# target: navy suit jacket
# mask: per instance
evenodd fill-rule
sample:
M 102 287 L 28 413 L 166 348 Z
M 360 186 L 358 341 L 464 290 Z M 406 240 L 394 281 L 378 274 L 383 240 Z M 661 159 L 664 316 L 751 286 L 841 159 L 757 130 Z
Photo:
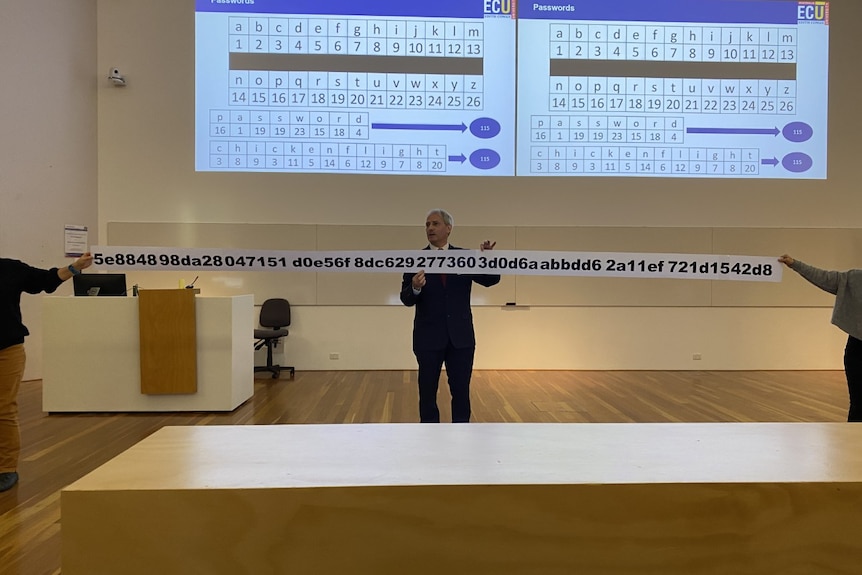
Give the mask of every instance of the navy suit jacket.
M 413 351 L 441 350 L 445 348 L 450 340 L 455 348 L 475 347 L 475 338 L 470 300 L 473 281 L 488 288 L 500 282 L 500 275 L 474 275 L 446 274 L 446 282 L 444 286 L 441 274 L 426 274 L 426 284 L 419 295 L 414 295 L 412 287 L 412 279 L 415 273 L 404 273 L 400 298 L 405 306 L 415 306 L 413 338 Z M 450 245 L 449 250 L 458 250 L 463 249 Z

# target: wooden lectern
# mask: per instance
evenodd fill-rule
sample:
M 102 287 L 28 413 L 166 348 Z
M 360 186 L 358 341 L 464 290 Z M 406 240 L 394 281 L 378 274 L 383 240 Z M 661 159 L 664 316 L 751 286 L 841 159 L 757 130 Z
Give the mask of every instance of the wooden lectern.
M 162 289 L 158 290 L 141 290 L 138 297 L 139 307 L 141 394 L 191 394 L 197 392 L 196 308 L 194 289 Z

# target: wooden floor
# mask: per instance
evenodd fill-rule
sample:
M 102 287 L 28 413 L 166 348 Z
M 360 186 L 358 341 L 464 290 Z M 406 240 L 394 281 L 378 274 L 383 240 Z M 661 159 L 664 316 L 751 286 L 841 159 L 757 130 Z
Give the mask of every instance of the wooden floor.
M 41 382 L 24 382 L 19 396 L 23 445 L 19 486 L 0 494 L 0 575 L 39 575 L 60 573 L 60 490 L 165 425 L 222 425 L 417 422 L 415 371 L 373 371 L 369 372 L 297 372 L 295 380 L 256 379 L 254 397 L 230 414 L 44 414 L 41 409 Z M 476 371 L 472 382 L 474 422 L 567 422 L 837 422 L 845 420 L 848 400 L 844 375 L 841 371 L 700 372 Z M 442 420 L 449 418 L 445 384 L 441 384 L 440 399 Z

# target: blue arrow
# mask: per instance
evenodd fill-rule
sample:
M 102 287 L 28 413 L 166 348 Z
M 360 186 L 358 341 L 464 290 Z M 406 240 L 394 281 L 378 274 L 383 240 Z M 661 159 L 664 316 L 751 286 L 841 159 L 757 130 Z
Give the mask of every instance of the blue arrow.
M 462 163 L 466 160 L 466 158 L 463 154 L 463 153 L 457 156 L 448 156 L 448 160 L 451 161 L 456 161 Z
M 372 129 L 401 130 L 415 130 L 438 131 L 458 131 L 463 132 L 468 128 L 463 122 L 458 125 L 424 124 L 409 124 L 387 123 L 372 123 L 371 125 Z
M 776 158 L 769 158 L 765 159 L 762 159 L 761 162 L 762 165 L 769 165 L 776 166 L 779 162 L 780 161 Z
M 770 135 L 777 136 L 781 131 L 777 128 L 766 129 L 764 128 L 686 128 L 687 133 L 702 134 L 732 134 L 755 135 Z

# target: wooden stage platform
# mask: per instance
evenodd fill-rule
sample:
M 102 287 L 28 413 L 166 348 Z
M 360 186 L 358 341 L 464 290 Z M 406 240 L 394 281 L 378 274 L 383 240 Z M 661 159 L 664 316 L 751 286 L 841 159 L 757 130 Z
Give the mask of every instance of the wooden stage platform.
M 593 574 L 769 574 L 858 573 L 862 548 L 862 425 L 831 423 L 495 424 L 393 424 L 165 427 L 61 492 L 63 575 L 315 574 L 436 575 L 443 573 L 548 575 Z

